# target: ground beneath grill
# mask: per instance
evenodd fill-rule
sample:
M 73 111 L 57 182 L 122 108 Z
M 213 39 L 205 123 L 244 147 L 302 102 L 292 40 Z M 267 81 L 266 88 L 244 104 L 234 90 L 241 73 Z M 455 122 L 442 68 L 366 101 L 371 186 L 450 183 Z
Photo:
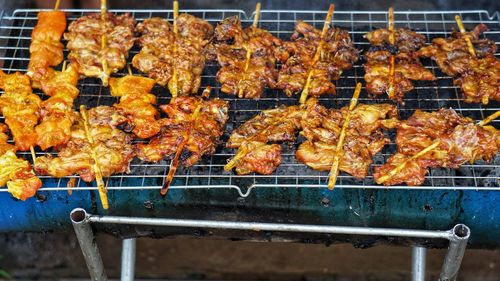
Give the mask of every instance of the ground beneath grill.
M 377 246 L 369 249 L 357 249 L 345 244 L 328 246 L 311 244 L 289 243 L 264 243 L 237 241 L 202 239 L 190 237 L 183 237 L 175 239 L 139 239 L 137 245 L 137 260 L 136 275 L 138 279 L 201 280 L 237 280 L 338 281 L 379 281 L 395 281 L 410 280 L 411 249 L 406 247 Z M 17 280 L 75 280 L 88 277 L 85 264 L 75 237 L 73 233 L 65 233 L 29 234 L 20 233 L 16 234 L 0 235 L 0 269 L 6 270 Z M 500 281 L 500 251 L 474 250 L 467 250 L 464 259 L 458 280 L 478 281 Z M 120 270 L 121 241 L 108 235 L 99 235 L 97 240 L 102 252 L 105 265 L 109 276 L 114 278 L 118 277 Z M 429 250 L 427 260 L 427 280 L 437 280 L 445 250 Z

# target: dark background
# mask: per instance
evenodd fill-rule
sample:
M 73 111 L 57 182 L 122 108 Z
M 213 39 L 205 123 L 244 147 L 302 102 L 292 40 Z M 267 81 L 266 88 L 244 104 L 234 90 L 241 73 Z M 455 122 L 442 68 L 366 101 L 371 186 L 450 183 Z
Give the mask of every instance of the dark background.
M 276 243 L 260 243 L 197 239 L 191 237 L 186 238 L 163 240 L 140 239 L 138 243 L 137 276 L 144 278 L 174 278 L 194 280 L 295 280 L 299 281 L 340 280 L 344 281 L 355 280 L 377 281 L 410 280 L 411 248 L 382 246 L 362 250 L 354 248 L 350 245 L 336 245 L 328 247 L 321 245 Z M 84 262 L 74 234 L 70 231 L 66 233 L 49 233 L 39 234 L 21 233 L 0 235 L 0 271 L 4 270 L 12 275 L 18 280 L 64 280 L 60 278 L 84 278 L 88 276 Z M 500 9 L 500 1 L 477 0 L 473 1 L 454 0 L 386 1 L 379 0 L 371 1 L 335 0 L 336 10 L 386 10 L 391 4 L 397 10 L 487 10 L 491 15 Z M 460 275 L 460 280 L 483 281 L 491 281 L 500 280 L 500 251 L 467 250 Z M 254 10 L 256 1 L 198 0 L 196 1 L 180 1 L 181 9 L 240 9 L 250 13 Z M 110 236 L 99 235 L 98 240 L 108 272 L 113 277 L 119 277 L 120 241 Z M 327 10 L 330 1 L 308 1 L 262 0 L 262 9 L 290 9 Z M 149 9 L 171 9 L 171 1 L 134 0 L 120 1 L 110 0 L 108 7 L 118 9 L 134 8 Z M 45 8 L 51 8 L 55 1 L 26 1 L 0 0 L 0 8 L 10 12 L 17 8 L 34 8 L 38 5 Z M 445 250 L 430 250 L 428 257 L 428 280 L 436 280 Z M 71 1 L 61 0 L 63 8 L 98 8 L 98 1 Z

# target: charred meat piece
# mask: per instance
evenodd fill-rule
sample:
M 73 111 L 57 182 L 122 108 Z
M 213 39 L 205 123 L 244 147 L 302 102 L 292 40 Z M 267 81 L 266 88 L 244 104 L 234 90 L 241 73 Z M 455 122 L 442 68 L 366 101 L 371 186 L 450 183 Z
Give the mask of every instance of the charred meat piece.
M 125 173 L 129 171 L 129 164 L 134 156 L 134 149 L 131 143 L 131 137 L 125 133 L 115 128 L 115 122 L 124 122 L 125 117 L 120 114 L 115 108 L 107 106 L 99 106 L 88 110 L 88 132 L 92 139 L 92 144 L 88 139 L 85 126 L 84 119 L 80 113 L 77 118 L 71 129 L 71 139 L 64 146 L 60 147 L 57 157 L 49 155 L 36 158 L 35 170 L 39 175 L 48 175 L 59 178 L 75 174 L 80 175 L 81 179 L 87 182 L 93 181 L 96 177 L 96 172 L 94 168 L 94 160 L 93 153 L 97 161 L 97 165 L 101 171 L 103 177 L 108 177 L 117 173 Z
M 184 166 L 189 167 L 193 165 L 200 160 L 202 156 L 206 155 L 213 154 L 224 131 L 225 125 L 228 118 L 228 102 L 218 99 L 205 100 L 197 97 L 179 97 L 174 99 L 168 104 L 160 107 L 169 117 L 160 120 L 162 126 L 160 134 L 152 139 L 148 144 L 137 144 L 137 151 L 138 157 L 142 160 L 150 162 L 157 162 L 161 160 L 165 157 L 174 154 L 180 148 L 183 154 L 189 157 L 183 161 Z
M 401 52 L 394 56 L 395 61 L 394 66 L 393 89 L 393 96 L 389 96 L 389 98 L 397 101 L 402 102 L 405 93 L 410 91 L 414 88 L 412 82 L 418 80 L 430 81 L 436 79 L 432 73 L 422 65 L 417 57 L 412 53 L 407 53 Z M 365 78 L 367 91 L 372 94 L 377 95 L 390 94 L 390 87 L 391 80 L 390 76 L 391 54 L 388 50 L 377 48 L 373 48 L 365 54 L 367 61 L 364 66 L 365 70 Z
M 425 44 L 425 36 L 405 28 L 398 28 L 394 30 L 394 46 L 389 43 L 390 31 L 387 29 L 378 29 L 368 33 L 363 37 L 367 38 L 372 46 L 365 54 L 366 63 L 364 63 L 366 87 L 368 92 L 374 95 L 380 95 L 387 94 L 389 99 L 403 102 L 403 96 L 414 88 L 412 81 L 422 80 L 427 81 L 436 79 L 432 73 L 423 66 L 415 52 Z M 394 67 L 393 74 L 391 72 L 391 67 Z M 394 59 L 394 65 L 391 64 Z
M 263 174 L 271 174 L 281 164 L 281 146 L 277 143 L 281 142 L 294 141 L 297 133 L 301 126 L 302 110 L 297 106 L 291 106 L 287 107 L 280 107 L 275 109 L 265 110 L 246 122 L 237 129 L 233 131 L 226 146 L 238 149 L 235 155 L 225 167 L 225 170 L 231 170 L 235 167 L 238 174 L 248 174 L 253 172 Z
M 395 28 L 394 33 L 395 47 L 399 52 L 408 53 L 414 52 L 421 48 L 425 45 L 426 39 L 424 35 L 420 34 L 409 29 L 403 28 Z M 379 46 L 390 45 L 390 30 L 383 28 L 385 29 L 377 29 L 368 33 L 364 36 L 371 44 L 375 46 Z
M 6 74 L 0 70 L 0 88 L 5 91 L 0 97 L 0 112 L 5 118 L 5 122 L 9 127 L 14 139 L 17 149 L 22 151 L 26 151 L 37 144 L 37 135 L 35 128 L 39 120 L 39 109 L 42 102 L 38 95 L 32 93 L 31 85 L 29 77 L 23 74 L 17 72 L 13 74 Z
M 455 76 L 460 74 L 469 69 L 469 65 L 475 58 L 469 53 L 466 41 L 463 36 L 468 36 L 472 42 L 478 59 L 493 56 L 497 49 L 494 41 L 480 37 L 488 28 L 483 24 L 478 24 L 472 32 L 466 32 L 465 34 L 455 31 L 452 32 L 451 37 L 445 38 L 436 38 L 432 40 L 432 45 L 424 47 L 417 52 L 417 56 L 430 57 L 435 61 L 443 72 L 450 76 Z
M 339 170 L 346 172 L 358 178 L 364 178 L 368 173 L 373 156 L 379 152 L 390 140 L 384 136 L 383 132 L 396 126 L 398 122 L 396 106 L 386 104 L 376 104 L 372 105 L 360 104 L 352 112 L 343 146 L 339 164 Z M 338 140 L 348 108 L 344 106 L 341 110 L 327 109 L 318 104 L 316 100 L 312 99 L 306 103 L 306 113 L 303 118 L 301 135 L 305 137 L 306 141 L 300 145 L 296 153 L 297 159 L 314 169 L 320 171 L 329 171 L 332 165 Z
M 217 74 L 217 79 L 221 84 L 221 91 L 228 94 L 236 95 L 241 98 L 249 98 L 256 99 L 260 97 L 266 87 L 275 88 L 278 73 L 275 67 L 276 58 L 274 57 L 276 48 L 281 45 L 281 41 L 265 30 L 252 26 L 243 29 L 240 20 L 236 15 L 225 19 L 218 24 L 215 30 L 214 41 L 210 47 L 212 58 L 216 58 L 221 66 L 221 68 Z
M 291 41 L 285 42 L 276 55 L 278 59 L 282 64 L 277 85 L 278 88 L 284 91 L 288 95 L 299 92 L 304 89 L 310 73 L 310 83 L 307 90 L 312 96 L 318 96 L 324 94 L 335 94 L 335 85 L 331 82 L 338 79 L 343 71 L 351 68 L 354 63 L 358 60 L 358 50 L 355 49 L 348 32 L 342 29 L 334 27 L 328 29 L 324 41 L 318 61 L 314 62 L 314 57 L 320 41 L 321 41 L 321 31 L 304 22 L 300 21 L 295 25 L 295 31 L 291 38 Z
M 130 14 L 117 15 L 110 13 L 106 13 L 104 21 L 101 17 L 101 14 L 97 13 L 81 17 L 71 23 L 68 28 L 68 32 L 64 34 L 64 38 L 68 40 L 67 47 L 70 51 L 68 58 L 71 62 L 77 64 L 79 73 L 87 77 L 95 77 L 100 78 L 105 86 L 107 86 L 110 75 L 124 68 L 126 64 L 126 59 L 128 56 L 128 52 L 135 42 L 134 31 L 135 21 Z
M 473 103 L 479 103 L 488 104 L 489 100 L 500 101 L 500 61 L 495 57 L 491 56 L 481 59 L 471 60 L 469 69 L 463 72 L 458 78 L 454 80 L 454 84 L 459 86 L 464 94 L 466 102 Z
M 159 84 L 163 86 L 167 85 L 173 96 L 192 94 L 196 94 L 200 86 L 201 77 L 205 64 L 205 48 L 213 34 L 213 28 L 209 23 L 203 20 L 187 14 L 181 14 L 177 19 L 177 25 L 179 30 L 177 36 L 174 33 L 173 26 L 166 20 L 159 18 L 150 18 L 137 25 L 136 31 L 142 34 L 138 42 L 142 47 L 141 51 L 132 60 L 134 67 L 145 73 Z
M 40 87 L 39 82 L 47 78 L 46 77 L 50 68 L 58 65 L 64 60 L 63 51 L 64 47 L 61 41 L 62 36 L 66 28 L 66 20 L 65 13 L 60 11 L 40 11 L 38 14 L 38 21 L 31 35 L 30 54 L 30 62 L 29 62 L 27 74 L 31 79 L 33 83 L 33 87 Z
M 110 87 L 111 95 L 120 97 L 120 102 L 114 105 L 114 107 L 120 110 L 128 119 L 127 126 L 134 134 L 140 138 L 149 138 L 154 136 L 160 132 L 160 125 L 157 119 L 159 117 L 159 113 L 154 106 L 156 103 L 156 96 L 150 93 L 155 84 L 154 80 L 149 78 L 129 75 L 119 78 L 110 78 Z
M 429 168 L 445 167 L 456 169 L 466 162 L 472 163 L 480 159 L 488 161 L 494 158 L 500 147 L 500 132 L 492 126 L 482 126 L 475 124 L 472 119 L 461 116 L 451 109 L 442 109 L 435 112 L 426 112 L 418 110 L 408 119 L 398 124 L 396 143 L 399 151 L 388 159 L 387 163 L 379 167 L 375 167 L 374 176 L 377 183 L 382 183 L 386 185 L 394 185 L 404 183 L 411 185 L 422 185 Z M 421 155 L 411 158 L 432 145 L 436 147 Z M 393 175 L 390 173 L 399 166 L 403 168 Z
M 460 86 L 467 102 L 488 104 L 489 100 L 500 101 L 499 89 L 500 81 L 499 75 L 500 71 L 500 65 L 495 55 L 497 48 L 494 41 L 480 37 L 487 28 L 485 24 L 479 24 L 474 28 L 472 32 L 461 33 L 456 31 L 452 32 L 451 37 L 445 38 L 437 38 L 432 41 L 432 45 L 425 47 L 418 51 L 418 55 L 432 58 L 443 72 L 451 76 L 458 76 L 454 83 Z M 464 36 L 469 37 L 473 45 L 476 57 L 470 53 Z

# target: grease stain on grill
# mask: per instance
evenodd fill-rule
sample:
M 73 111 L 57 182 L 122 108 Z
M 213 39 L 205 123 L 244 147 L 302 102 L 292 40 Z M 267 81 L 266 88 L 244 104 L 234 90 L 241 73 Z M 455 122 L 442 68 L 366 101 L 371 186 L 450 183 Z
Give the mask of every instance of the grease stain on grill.
M 143 203 L 143 204 L 145 208 L 149 210 L 153 210 L 154 208 L 154 203 L 148 200 Z

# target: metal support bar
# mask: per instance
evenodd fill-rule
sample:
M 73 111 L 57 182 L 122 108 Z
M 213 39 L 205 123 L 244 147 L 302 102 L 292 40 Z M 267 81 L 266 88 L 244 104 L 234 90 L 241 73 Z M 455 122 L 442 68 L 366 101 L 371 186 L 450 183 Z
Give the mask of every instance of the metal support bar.
M 470 229 L 465 225 L 456 225 L 452 230 L 452 235 L 446 256 L 445 257 L 442 269 L 440 276 L 440 281 L 452 281 L 456 280 L 461 263 L 464 255 L 468 240 L 470 236 Z
M 425 247 L 417 246 L 413 246 L 412 249 L 412 281 L 425 281 L 426 265 L 426 249 Z
M 134 281 L 135 266 L 136 250 L 136 241 L 135 237 L 130 239 L 123 239 L 122 244 L 122 249 L 121 272 L 121 281 Z
M 81 249 L 89 271 L 90 275 L 92 281 L 108 281 L 107 277 L 99 250 L 96 243 L 94 234 L 91 228 L 90 223 L 86 214 L 81 212 L 81 209 L 76 209 L 71 212 L 70 217 Z
M 72 211 L 71 218 L 75 217 L 82 221 L 95 223 L 135 225 L 162 226 L 200 228 L 210 228 L 240 230 L 269 231 L 339 234 L 356 235 L 403 237 L 435 239 L 446 239 L 450 241 L 449 247 L 443 265 L 440 277 L 440 281 L 455 280 L 458 273 L 470 233 L 470 229 L 466 225 L 460 224 L 456 225 L 453 229 L 447 231 L 380 228 L 334 226 L 272 223 L 238 222 L 195 220 L 151 218 L 109 216 L 100 216 L 88 214 L 84 209 L 77 208 Z M 422 278 L 417 280 L 424 280 L 425 274 L 425 248 L 416 247 L 413 262 L 415 266 L 418 262 L 418 267 L 414 267 L 414 278 Z M 84 252 L 83 246 L 81 242 L 80 244 Z

